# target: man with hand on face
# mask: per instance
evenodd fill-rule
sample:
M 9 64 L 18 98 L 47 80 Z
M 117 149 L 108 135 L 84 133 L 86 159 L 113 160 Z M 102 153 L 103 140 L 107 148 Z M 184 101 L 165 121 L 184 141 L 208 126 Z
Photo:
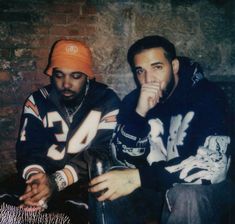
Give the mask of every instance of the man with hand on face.
M 229 166 L 230 159 L 227 147 L 230 141 L 226 128 L 226 101 L 221 90 L 204 78 L 200 66 L 187 58 L 182 57 L 177 58 L 174 45 L 166 39 L 160 36 L 148 36 L 135 42 L 129 49 L 127 57 L 138 87 L 125 97 L 121 105 L 118 117 L 118 124 L 112 140 L 112 147 L 114 156 L 118 162 L 124 165 L 127 169 L 113 170 L 91 180 L 89 191 L 94 193 L 106 189 L 105 193 L 98 197 L 99 201 L 112 200 L 118 199 L 151 189 L 153 197 L 155 193 L 160 192 L 164 195 L 163 200 L 157 203 L 163 204 L 162 212 L 158 211 L 161 215 L 161 224 L 188 224 L 221 223 L 221 219 L 228 208 L 227 200 L 231 195 L 230 183 L 225 179 Z M 141 221 L 137 223 L 145 223 Z
M 51 84 L 38 90 L 29 96 L 25 103 L 21 121 L 20 132 L 16 147 L 17 157 L 17 168 L 19 173 L 25 181 L 26 185 L 25 192 L 21 195 L 20 199 L 23 203 L 22 207 L 26 210 L 31 211 L 43 210 L 48 205 L 51 210 L 58 208 L 63 212 L 63 206 L 60 202 L 83 207 L 84 203 L 75 200 L 74 196 L 78 198 L 84 195 L 80 191 L 83 185 L 82 183 L 88 179 L 86 157 L 84 152 L 94 148 L 104 150 L 108 149 L 111 137 L 116 124 L 116 116 L 118 112 L 119 103 L 119 99 L 115 93 L 105 85 L 95 81 L 92 69 L 92 58 L 90 50 L 84 43 L 76 40 L 67 40 L 63 39 L 56 42 L 53 47 L 50 55 L 48 67 L 45 72 L 51 79 Z M 75 210 L 75 215 L 78 221 L 81 218 Z

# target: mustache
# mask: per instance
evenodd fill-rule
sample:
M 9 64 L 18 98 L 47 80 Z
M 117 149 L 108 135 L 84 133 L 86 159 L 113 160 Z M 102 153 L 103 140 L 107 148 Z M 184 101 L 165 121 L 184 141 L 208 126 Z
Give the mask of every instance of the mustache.
M 75 94 L 75 92 L 69 89 L 64 89 L 59 91 L 61 92 L 59 93 L 64 94 Z

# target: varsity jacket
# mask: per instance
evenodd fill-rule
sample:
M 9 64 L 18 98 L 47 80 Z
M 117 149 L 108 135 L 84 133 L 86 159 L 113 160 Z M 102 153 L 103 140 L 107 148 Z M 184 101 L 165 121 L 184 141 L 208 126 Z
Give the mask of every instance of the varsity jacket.
M 26 180 L 32 174 L 41 171 L 51 175 L 55 172 L 60 172 L 67 184 L 76 182 L 79 178 L 79 174 L 80 170 L 76 163 L 77 157 L 85 150 L 90 148 L 105 149 L 109 147 L 111 137 L 116 124 L 116 116 L 118 112 L 119 103 L 119 99 L 113 91 L 105 85 L 91 80 L 84 99 L 78 110 L 74 116 L 71 124 L 66 113 L 66 109 L 62 107 L 55 89 L 50 85 L 40 89 L 29 96 L 25 103 L 21 121 L 19 136 L 16 146 L 17 162 L 17 168 L 20 175 Z
M 209 184 L 221 182 L 225 179 L 229 164 L 229 151 L 226 149 L 230 142 L 226 126 L 226 111 L 227 105 L 225 97 L 222 91 L 203 76 L 202 70 L 198 63 L 193 62 L 187 58 L 180 58 L 179 82 L 172 95 L 164 102 L 159 103 L 147 113 L 145 119 L 135 112 L 140 92 L 139 88 L 135 89 L 123 99 L 118 117 L 118 124 L 112 140 L 112 151 L 117 161 L 130 168 L 138 168 L 139 170 L 142 187 L 153 188 L 160 190 L 165 190 L 179 183 Z

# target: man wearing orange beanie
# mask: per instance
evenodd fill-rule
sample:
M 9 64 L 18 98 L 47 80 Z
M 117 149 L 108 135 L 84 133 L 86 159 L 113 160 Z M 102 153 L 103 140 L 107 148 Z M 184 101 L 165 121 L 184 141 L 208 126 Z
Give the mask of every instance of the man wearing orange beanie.
M 25 103 L 20 126 L 20 132 L 16 147 L 17 157 L 17 167 L 19 175 L 25 180 L 26 187 L 20 198 L 22 206 L 25 210 L 42 210 L 48 207 L 51 210 L 58 207 L 62 210 L 63 206 L 57 203 L 60 199 L 61 204 L 76 204 L 79 208 L 86 204 L 76 201 L 71 194 L 74 193 L 79 199 L 81 186 L 84 186 L 84 180 L 88 180 L 87 165 L 87 155 L 95 149 L 99 152 L 107 152 L 109 148 L 109 142 L 116 124 L 116 116 L 118 112 L 119 99 L 115 93 L 105 85 L 95 81 L 92 69 L 92 58 L 90 50 L 84 43 L 76 40 L 64 40 L 57 41 L 54 45 L 50 54 L 48 65 L 45 72 L 51 79 L 51 84 L 38 90 L 30 95 L 27 99 Z M 79 219 L 78 213 L 76 218 Z M 59 196 L 63 194 L 63 198 Z

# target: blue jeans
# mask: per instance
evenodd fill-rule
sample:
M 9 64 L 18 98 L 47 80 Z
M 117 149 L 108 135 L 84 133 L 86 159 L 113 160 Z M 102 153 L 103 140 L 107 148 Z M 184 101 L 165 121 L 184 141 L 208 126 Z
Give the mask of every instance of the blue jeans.
M 168 190 L 165 195 L 165 199 L 164 208 L 162 214 L 161 224 L 217 224 L 228 223 L 227 219 L 230 210 L 230 206 L 234 200 L 233 197 L 233 188 L 231 182 L 225 181 L 218 184 L 208 185 L 184 185 L 180 184 Z

